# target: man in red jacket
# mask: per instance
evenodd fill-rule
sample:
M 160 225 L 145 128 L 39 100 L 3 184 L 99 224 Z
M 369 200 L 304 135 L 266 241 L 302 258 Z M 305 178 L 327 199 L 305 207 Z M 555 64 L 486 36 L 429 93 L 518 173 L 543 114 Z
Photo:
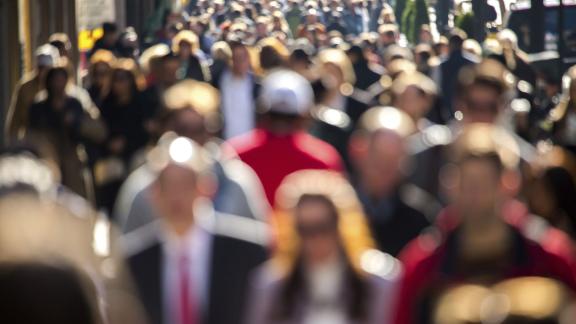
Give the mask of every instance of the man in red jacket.
M 568 261 L 548 251 L 525 235 L 510 219 L 514 215 L 503 215 L 511 213 L 509 187 L 510 179 L 516 171 L 518 160 L 518 148 L 514 139 L 501 129 L 487 124 L 474 124 L 466 127 L 452 147 L 454 167 L 450 173 L 453 186 L 451 190 L 452 202 L 450 212 L 458 216 L 458 222 L 444 227 L 444 238 L 435 240 L 432 235 L 425 235 L 413 242 L 409 248 L 412 253 L 404 253 L 403 258 L 405 269 L 396 311 L 394 324 L 428 323 L 430 319 L 430 312 L 438 298 L 444 290 L 457 283 L 493 284 L 504 279 L 523 276 L 539 276 L 553 278 L 562 282 L 572 289 L 576 289 L 576 280 Z
M 258 106 L 258 110 L 261 115 L 260 127 L 249 133 L 233 139 L 229 142 L 239 155 L 240 159 L 252 167 L 262 182 L 268 200 L 273 206 L 276 190 L 284 177 L 296 171 L 306 169 L 324 169 L 338 171 L 342 171 L 342 162 L 336 150 L 326 143 L 307 134 L 305 128 L 310 108 L 312 108 L 314 100 L 313 93 L 310 83 L 298 74 L 287 70 L 278 70 L 268 75 L 263 81 Z

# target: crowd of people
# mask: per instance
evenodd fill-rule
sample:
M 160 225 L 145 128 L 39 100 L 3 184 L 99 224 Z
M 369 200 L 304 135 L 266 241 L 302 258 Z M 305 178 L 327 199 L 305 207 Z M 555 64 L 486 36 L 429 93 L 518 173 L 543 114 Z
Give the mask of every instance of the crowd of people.
M 477 41 L 456 28 L 438 32 L 434 24 L 421 24 L 416 42 L 409 43 L 398 27 L 396 10 L 384 1 L 344 0 L 301 1 L 197 0 L 177 13 L 168 12 L 152 39 L 138 36 L 132 27 L 122 30 L 112 22 L 103 24 L 103 35 L 86 55 L 87 66 L 75 67 L 69 36 L 57 33 L 35 51 L 36 68 L 17 85 L 7 112 L 3 148 L 0 157 L 0 323 L 301 324 L 575 323 L 576 275 L 576 66 L 559 77 L 530 65 L 513 31 L 505 29 Z

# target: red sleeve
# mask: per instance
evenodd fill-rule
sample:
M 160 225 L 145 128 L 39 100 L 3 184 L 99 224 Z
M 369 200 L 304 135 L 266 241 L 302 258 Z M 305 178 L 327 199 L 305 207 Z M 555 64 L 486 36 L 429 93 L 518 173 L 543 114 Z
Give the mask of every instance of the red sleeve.
M 434 252 L 436 245 L 432 238 L 422 235 L 408 244 L 406 248 L 401 252 L 400 257 L 404 267 L 404 273 L 400 283 L 399 293 L 394 311 L 394 324 L 410 324 L 415 323 L 416 308 L 416 302 L 424 289 L 432 279 L 435 272 L 435 254 Z

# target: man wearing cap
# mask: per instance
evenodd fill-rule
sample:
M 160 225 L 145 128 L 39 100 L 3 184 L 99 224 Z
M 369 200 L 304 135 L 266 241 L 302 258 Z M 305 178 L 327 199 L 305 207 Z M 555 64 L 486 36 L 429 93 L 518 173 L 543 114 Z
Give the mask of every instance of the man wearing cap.
M 451 148 L 451 159 L 453 166 L 445 180 L 451 184 L 450 193 L 452 205 L 444 212 L 458 216 L 449 230 L 443 232 L 443 237 L 424 235 L 414 241 L 414 246 L 419 245 L 419 252 L 401 256 L 406 270 L 401 286 L 399 299 L 394 323 L 401 324 L 420 323 L 422 319 L 429 318 L 429 312 L 436 294 L 452 284 L 470 282 L 489 285 L 504 279 L 525 276 L 543 276 L 561 281 L 573 290 L 576 289 L 576 281 L 569 262 L 557 255 L 549 252 L 516 226 L 509 224 L 510 208 L 507 208 L 510 186 L 518 179 L 517 171 L 519 160 L 519 149 L 513 137 L 503 129 L 487 124 L 474 124 L 466 126 Z
M 325 169 L 342 171 L 342 162 L 337 152 L 328 144 L 312 137 L 305 132 L 305 124 L 314 101 L 312 89 L 308 81 L 295 72 L 284 70 L 278 70 L 268 75 L 263 81 L 258 104 L 261 117 L 260 127 L 245 135 L 231 140 L 230 143 L 242 160 L 254 169 L 263 184 L 268 200 L 272 205 L 275 199 L 275 192 L 284 177 L 293 172 L 304 169 Z
M 405 141 L 407 137 L 416 131 L 416 126 L 410 117 L 404 112 L 392 107 L 376 107 L 369 110 L 361 117 L 357 129 L 351 138 L 349 146 L 349 154 L 355 177 L 351 180 L 362 203 L 375 240 L 379 249 L 394 256 L 398 254 L 406 244 L 419 235 L 421 231 L 430 225 L 430 220 L 440 209 L 440 205 L 424 192 L 416 187 L 408 183 L 405 179 L 408 156 Z
M 28 109 L 32 104 L 36 95 L 42 90 L 45 76 L 49 69 L 56 64 L 59 57 L 58 49 L 51 45 L 47 44 L 38 48 L 35 53 L 36 61 L 36 70 L 29 75 L 24 76 L 15 89 L 6 116 L 5 126 L 4 130 L 5 134 L 5 141 L 10 141 L 16 139 L 23 138 L 28 118 Z
M 126 235 L 124 242 L 133 276 L 144 307 L 152 324 L 216 324 L 235 323 L 243 316 L 249 274 L 261 263 L 266 260 L 267 228 L 265 223 L 233 215 L 219 215 L 211 206 L 209 198 L 216 186 L 209 156 L 201 146 L 187 138 L 168 134 L 162 137 L 157 147 L 150 153 L 149 162 L 155 173 L 155 179 L 151 186 L 151 198 L 159 220 Z

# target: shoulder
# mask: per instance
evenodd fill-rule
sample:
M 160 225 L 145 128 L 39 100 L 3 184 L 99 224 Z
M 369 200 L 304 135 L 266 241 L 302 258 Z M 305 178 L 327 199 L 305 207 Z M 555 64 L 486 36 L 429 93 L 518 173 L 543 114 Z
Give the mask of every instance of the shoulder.
M 269 245 L 270 239 L 270 234 L 268 229 L 268 225 L 264 222 L 240 216 L 218 212 L 214 212 L 212 216 L 208 216 L 203 219 L 202 226 L 216 239 L 220 239 L 231 240 L 244 243 L 251 246 L 266 247 Z
M 123 235 L 120 239 L 120 245 L 126 258 L 129 259 L 137 259 L 148 253 L 160 244 L 160 238 L 161 226 L 158 220 L 147 225 L 141 227 L 133 231 Z
M 264 131 L 256 129 L 248 133 L 231 139 L 226 142 L 241 158 L 246 154 L 253 151 L 257 150 L 264 144 L 265 140 L 265 136 Z
M 329 144 L 306 133 L 296 134 L 296 144 L 300 150 L 306 154 L 314 160 L 322 164 L 326 167 L 329 168 L 341 169 L 342 163 L 339 155 L 335 148 L 334 148 Z

